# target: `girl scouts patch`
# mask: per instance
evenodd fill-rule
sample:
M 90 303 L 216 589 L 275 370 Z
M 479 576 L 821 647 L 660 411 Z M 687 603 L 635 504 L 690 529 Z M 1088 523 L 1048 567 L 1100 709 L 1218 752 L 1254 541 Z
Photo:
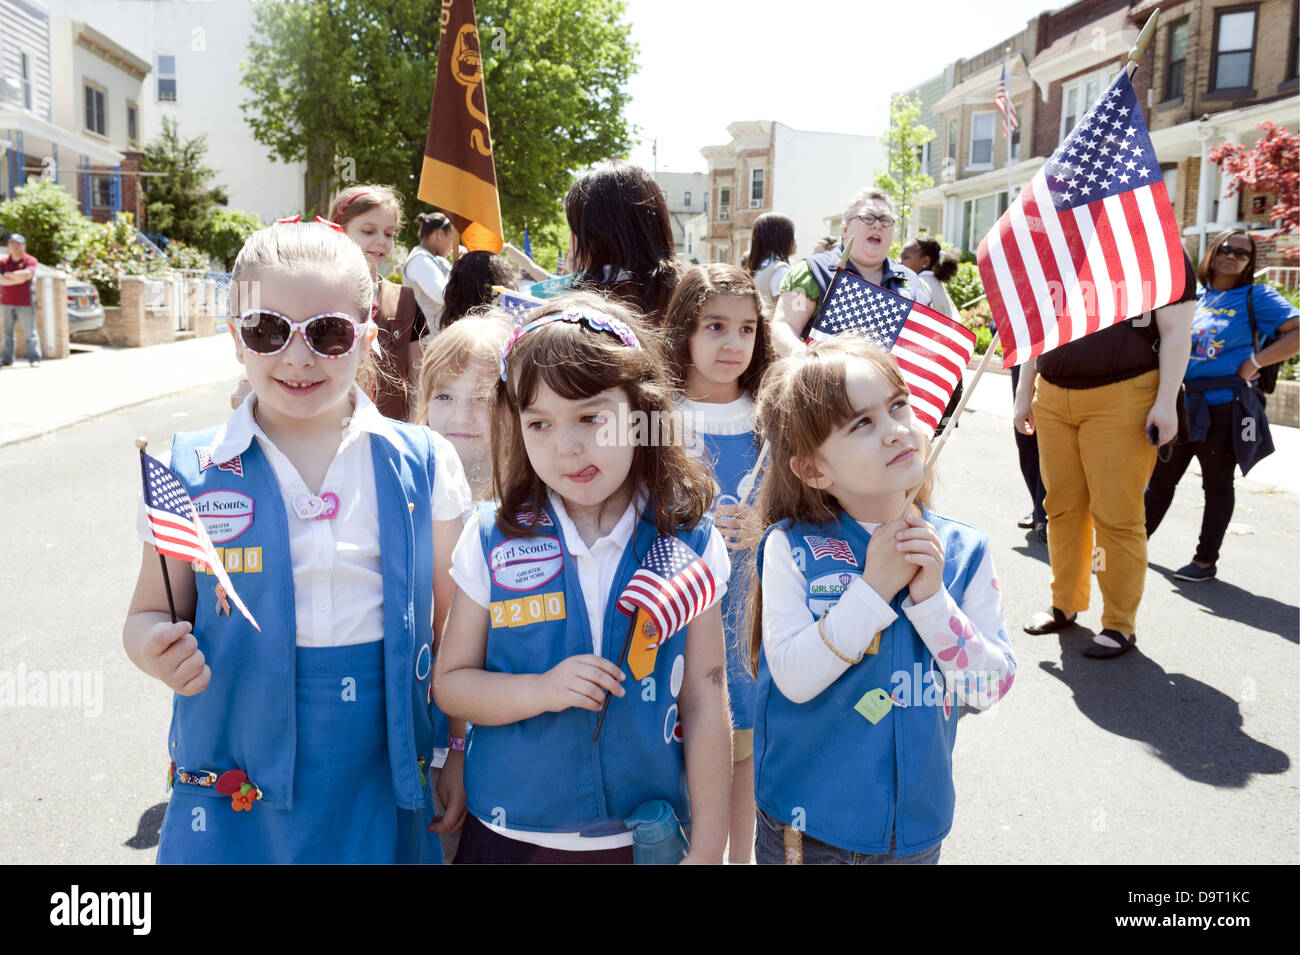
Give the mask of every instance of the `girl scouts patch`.
M 493 581 L 502 588 L 518 592 L 529 591 L 545 584 L 556 577 L 563 569 L 563 553 L 560 543 L 557 538 L 544 536 L 512 539 L 494 548 L 489 556 L 489 564 Z
M 199 516 L 210 539 L 217 545 L 235 539 L 253 524 L 254 502 L 251 496 L 227 490 L 215 490 L 193 497 L 194 512 Z

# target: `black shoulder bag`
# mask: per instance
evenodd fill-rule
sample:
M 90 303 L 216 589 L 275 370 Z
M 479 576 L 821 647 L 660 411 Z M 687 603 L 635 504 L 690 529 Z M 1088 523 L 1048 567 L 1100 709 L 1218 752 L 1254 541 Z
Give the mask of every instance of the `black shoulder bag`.
M 1259 377 L 1255 382 L 1264 394 L 1272 394 L 1275 390 L 1281 362 L 1260 366 Z M 1251 328 L 1254 351 L 1256 358 L 1261 349 L 1253 307 L 1253 283 L 1247 296 L 1247 310 Z M 1281 336 L 1276 336 L 1261 347 L 1266 348 Z

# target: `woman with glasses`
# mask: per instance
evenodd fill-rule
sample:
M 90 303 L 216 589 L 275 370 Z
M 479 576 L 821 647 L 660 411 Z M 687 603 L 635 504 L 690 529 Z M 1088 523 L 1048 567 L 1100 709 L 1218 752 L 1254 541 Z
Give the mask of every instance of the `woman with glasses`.
M 1269 286 L 1254 284 L 1256 256 L 1253 239 L 1242 229 L 1229 229 L 1214 237 L 1196 273 L 1201 284 L 1192 329 L 1192 349 L 1185 378 L 1190 441 L 1174 446 L 1169 460 L 1157 463 L 1145 494 L 1147 535 L 1153 534 L 1169 508 L 1176 487 L 1193 457 L 1200 462 L 1205 503 L 1198 546 L 1193 560 L 1175 572 L 1175 579 L 1198 582 L 1214 579 L 1220 547 L 1234 509 L 1234 467 L 1240 463 L 1244 476 L 1255 462 L 1272 451 L 1262 393 L 1253 385 L 1263 368 L 1296 355 L 1300 347 L 1300 311 Z
M 851 199 L 846 210 L 842 230 L 842 241 L 854 240 L 845 268 L 866 280 L 925 305 L 932 304 L 929 290 L 913 271 L 888 258 L 896 221 L 888 198 L 880 190 L 869 188 L 861 191 Z M 779 354 L 789 354 L 802 346 L 802 334 L 818 302 L 830 284 L 842 252 L 837 248 L 817 253 L 790 269 L 782 283 L 773 318 L 773 346 Z

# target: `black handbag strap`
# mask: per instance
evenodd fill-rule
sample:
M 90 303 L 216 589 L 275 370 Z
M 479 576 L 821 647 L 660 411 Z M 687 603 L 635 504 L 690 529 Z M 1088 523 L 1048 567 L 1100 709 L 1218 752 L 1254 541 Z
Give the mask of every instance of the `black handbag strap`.
M 1253 290 L 1255 286 L 1253 283 L 1249 286 L 1246 301 L 1248 316 L 1252 334 L 1252 341 L 1255 358 L 1260 348 L 1257 331 L 1257 326 L 1253 306 Z

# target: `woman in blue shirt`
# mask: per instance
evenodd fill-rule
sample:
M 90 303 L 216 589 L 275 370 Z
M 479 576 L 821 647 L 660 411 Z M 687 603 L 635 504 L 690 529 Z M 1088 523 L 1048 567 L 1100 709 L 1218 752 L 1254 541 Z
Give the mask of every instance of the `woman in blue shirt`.
M 1234 467 L 1241 461 L 1244 475 L 1253 461 L 1241 460 L 1235 440 L 1251 440 L 1263 428 L 1242 429 L 1246 404 L 1256 398 L 1249 383 L 1258 378 L 1261 368 L 1292 357 L 1300 350 L 1300 311 L 1272 288 L 1254 284 L 1256 253 L 1253 239 L 1243 229 L 1229 229 L 1214 237 L 1197 271 L 1201 287 L 1192 329 L 1192 348 L 1185 379 L 1190 413 L 1200 401 L 1208 406 L 1208 429 L 1198 435 L 1195 414 L 1189 414 L 1194 440 L 1174 446 L 1171 459 L 1157 463 L 1145 494 L 1147 535 L 1153 534 L 1170 506 L 1176 486 L 1194 455 L 1200 463 L 1205 500 L 1199 544 L 1194 559 L 1173 574 L 1178 580 L 1201 581 L 1215 578 L 1220 546 L 1234 510 Z M 1255 331 L 1250 327 L 1253 310 Z

